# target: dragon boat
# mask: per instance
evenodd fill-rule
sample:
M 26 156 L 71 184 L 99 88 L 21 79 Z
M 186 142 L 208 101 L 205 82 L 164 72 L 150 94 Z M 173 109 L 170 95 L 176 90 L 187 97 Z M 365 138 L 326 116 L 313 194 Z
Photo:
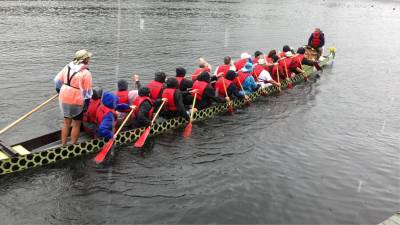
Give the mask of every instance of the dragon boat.
M 65 146 L 60 146 L 60 131 L 56 131 L 39 137 L 9 146 L 0 143 L 0 175 L 4 175 L 48 165 L 54 164 L 74 158 L 81 157 L 95 153 L 101 150 L 106 143 L 104 139 L 100 138 L 96 139 L 91 139 L 87 137 L 81 138 L 79 143 Z M 163 121 L 155 124 L 151 129 L 150 135 L 154 136 L 175 128 L 182 127 L 188 123 L 185 119 L 179 117 Z M 215 105 L 195 113 L 193 118 L 193 122 L 208 119 L 227 112 L 228 107 L 228 103 L 224 103 Z M 145 127 L 124 131 L 119 134 L 115 140 L 115 145 L 118 146 L 131 143 L 137 140 L 144 131 Z M 276 86 L 268 86 L 268 87 L 260 89 L 249 96 L 252 102 L 261 96 L 266 96 L 275 94 L 281 92 Z M 323 60 L 320 60 L 320 66 L 326 66 L 333 62 L 335 55 L 335 49 L 330 47 L 328 55 L 323 57 Z M 293 86 L 304 82 L 304 76 L 299 74 L 289 79 Z M 313 67 L 303 65 L 303 69 L 305 70 L 309 77 L 315 77 L 317 74 Z M 240 108 L 246 105 L 245 100 L 235 99 L 233 103 L 234 108 Z M 281 90 L 288 89 L 288 81 L 282 79 L 281 84 Z

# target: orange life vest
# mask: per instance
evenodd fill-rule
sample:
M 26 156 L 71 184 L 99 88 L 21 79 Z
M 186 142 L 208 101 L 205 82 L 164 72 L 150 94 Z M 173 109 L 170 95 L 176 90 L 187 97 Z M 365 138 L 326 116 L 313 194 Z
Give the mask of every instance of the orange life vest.
M 158 99 L 159 98 L 163 88 L 163 83 L 153 80 L 146 86 L 149 88 L 150 92 L 150 98 L 154 100 Z
M 134 112 L 135 117 L 137 117 L 140 110 L 140 107 L 143 102 L 147 100 L 148 101 L 149 101 L 152 106 L 153 104 L 153 102 L 151 98 L 146 96 L 137 96 L 134 100 L 132 104 L 132 105 L 136 106 L 136 108 Z M 154 111 L 154 107 L 151 107 L 153 108 L 149 111 L 148 116 L 149 119 L 152 119 L 153 111 Z
M 193 85 L 192 90 L 197 89 L 198 91 L 196 99 L 199 101 L 201 101 L 205 90 L 209 85 L 210 84 L 204 81 L 198 81 L 198 80 L 194 82 Z M 193 96 L 195 95 L 192 91 L 191 94 Z
M 220 65 L 217 70 L 217 75 L 221 73 L 223 73 L 224 78 L 225 77 L 227 73 L 230 69 L 230 65 L 222 64 L 224 65 Z
M 96 114 L 99 107 L 101 103 L 101 99 L 95 99 L 97 100 L 91 99 L 89 103 L 88 109 L 87 110 L 84 114 L 83 121 L 85 122 L 92 123 L 96 123 Z
M 173 88 L 167 88 L 163 90 L 162 98 L 166 98 L 167 99 L 167 103 L 165 105 L 165 110 L 168 111 L 177 111 L 176 103 L 175 102 L 174 95 L 177 89 Z
M 227 97 L 226 96 L 225 90 L 226 92 L 227 90 L 232 83 L 233 82 L 223 77 L 220 77 L 215 84 L 215 88 L 218 94 L 223 97 Z M 224 85 L 225 82 L 225 87 Z

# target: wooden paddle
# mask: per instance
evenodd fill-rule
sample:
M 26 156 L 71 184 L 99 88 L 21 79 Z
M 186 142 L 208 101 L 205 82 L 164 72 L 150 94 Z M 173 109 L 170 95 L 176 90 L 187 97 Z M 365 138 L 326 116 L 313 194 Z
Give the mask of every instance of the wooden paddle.
M 290 82 L 288 70 L 286 61 L 284 61 L 285 66 L 286 76 L 287 85 L 288 89 L 292 89 L 293 87 L 292 83 Z
M 102 163 L 110 150 L 114 143 L 114 141 L 119 133 L 122 129 L 123 127 L 129 119 L 136 108 L 133 106 L 128 114 L 125 118 L 120 126 L 113 136 L 105 145 L 102 150 L 98 153 L 94 159 L 96 163 L 97 164 L 98 164 Z
M 226 78 L 223 77 L 219 78 L 224 80 L 222 80 L 225 94 L 225 96 L 229 98 L 227 91 L 227 88 L 225 83 L 225 79 Z M 232 101 L 229 101 L 228 103 L 228 107 L 227 111 L 231 114 L 233 113 L 233 108 Z
M 29 112 L 22 116 L 18 119 L 4 128 L 0 131 L 0 135 L 2 134 L 19 123 L 44 106 L 54 99 L 59 95 L 57 94 L 48 99 L 44 102 L 39 105 Z
M 303 68 L 302 63 L 300 59 L 301 58 L 297 58 L 297 60 L 299 63 L 302 71 L 301 74 L 303 75 L 304 81 L 307 81 L 308 79 L 308 75 Z
M 250 100 L 248 99 L 250 99 L 248 95 L 246 93 L 240 81 L 239 77 L 236 77 L 236 79 L 237 79 L 243 93 L 245 97 L 245 102 L 246 100 L 247 104 L 250 104 Z
M 279 68 L 279 64 L 277 64 L 277 73 L 276 71 L 277 75 L 277 82 L 280 83 L 280 79 Z M 281 87 L 279 85 L 278 89 L 280 93 L 281 91 Z
M 134 146 L 137 148 L 142 148 L 145 143 L 150 132 L 151 127 L 152 127 L 156 120 L 158 116 L 166 101 L 164 99 L 161 105 L 153 118 L 151 122 L 150 126 L 147 127 L 143 133 L 135 143 Z
M 195 92 L 193 101 L 192 106 L 191 115 L 190 113 L 190 118 L 189 122 L 185 128 L 183 133 L 183 137 L 186 138 L 190 137 L 192 132 L 192 125 L 194 110 L 196 100 L 197 96 L 197 92 Z

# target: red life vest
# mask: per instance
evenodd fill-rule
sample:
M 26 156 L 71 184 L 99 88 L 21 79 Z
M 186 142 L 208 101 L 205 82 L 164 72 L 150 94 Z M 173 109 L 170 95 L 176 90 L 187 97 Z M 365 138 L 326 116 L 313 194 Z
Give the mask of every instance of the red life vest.
M 312 47 L 317 48 L 319 46 L 321 42 L 320 37 L 321 33 L 319 32 L 315 32 L 312 34 L 312 38 L 311 43 Z
M 225 77 L 227 73 L 230 69 L 230 65 L 229 65 L 223 64 L 225 65 L 220 65 L 217 70 L 217 75 L 222 72 L 224 73 L 223 76 Z
M 235 85 L 236 85 L 238 89 L 241 89 L 241 85 L 245 80 L 247 77 L 251 75 L 250 73 L 246 73 L 240 70 L 238 73 L 238 76 L 233 80 L 235 81 L 233 81 Z
M 252 59 L 253 64 L 257 64 L 259 59 L 260 58 L 256 57 Z
M 232 83 L 233 82 L 229 80 L 222 77 L 220 77 L 215 84 L 215 88 L 217 92 L 220 96 L 224 97 L 226 96 L 225 92 L 225 88 L 228 89 L 229 87 Z M 224 85 L 225 82 L 225 86 Z
M 158 99 L 159 98 L 163 88 L 163 83 L 162 83 L 154 80 L 150 82 L 147 86 L 149 88 L 150 92 L 150 98 L 154 100 Z
M 257 64 L 254 68 L 254 69 L 252 74 L 255 80 L 258 81 L 258 78 L 262 71 L 265 70 L 264 66 L 260 65 Z
M 238 71 L 242 69 L 248 61 L 247 57 L 246 59 L 241 59 L 239 60 L 235 63 L 236 71 Z
M 178 83 L 178 87 L 180 87 L 182 80 L 186 78 L 182 77 L 174 77 L 177 79 Z
M 165 105 L 165 110 L 168 111 L 177 111 L 177 109 L 174 97 L 175 91 L 178 89 L 172 88 L 167 88 L 163 90 L 162 98 L 167 98 L 167 101 Z
M 210 68 L 206 67 L 204 68 L 200 68 L 196 69 L 192 75 L 191 74 L 192 81 L 198 80 L 197 79 L 197 77 L 203 72 L 209 72 L 210 74 Z
M 303 54 L 299 54 L 295 56 L 292 59 L 291 69 L 292 68 L 294 69 L 298 68 L 302 68 L 302 60 L 304 59 L 305 55 Z
M 96 123 L 99 127 L 102 122 L 104 117 L 105 116 L 111 112 L 116 120 L 117 116 L 117 115 L 114 109 L 111 109 L 107 107 L 102 104 L 98 107 L 96 114 Z M 116 121 L 117 120 L 113 121 L 116 122 Z
M 291 70 L 290 66 L 292 62 L 292 58 L 285 58 L 279 61 L 280 72 L 279 70 L 280 74 L 282 74 L 286 77 L 288 77 Z
M 153 102 L 151 98 L 146 96 L 137 96 L 134 100 L 132 104 L 134 106 L 136 106 L 136 108 L 134 112 L 135 117 L 137 117 L 140 110 L 140 107 L 143 102 L 147 100 L 148 101 L 149 101 L 152 106 L 153 104 Z M 154 111 L 154 107 L 151 107 L 153 108 L 149 111 L 148 116 L 149 119 L 152 119 L 153 111 Z
M 210 84 L 204 81 L 198 81 L 198 80 L 194 82 L 193 85 L 192 90 L 197 89 L 198 91 L 196 99 L 200 101 L 202 100 L 203 94 L 205 90 L 209 85 Z M 192 91 L 191 94 L 193 96 L 195 95 Z
M 95 99 L 90 99 L 90 102 L 87 110 L 84 114 L 83 121 L 85 122 L 92 123 L 96 123 L 96 114 L 99 107 L 101 103 L 101 99 L 93 100 Z
M 280 58 L 284 58 L 286 56 L 286 52 L 282 52 L 284 51 L 280 52 L 279 51 L 278 56 Z
M 126 91 L 116 91 L 116 97 L 117 95 L 119 99 L 118 104 L 129 104 L 129 95 L 128 97 L 129 91 L 125 90 Z
M 266 59 L 267 64 L 272 64 L 273 63 L 273 59 L 268 57 Z
M 271 67 L 271 73 L 270 71 L 271 77 L 272 77 L 274 81 L 278 82 L 278 78 L 277 73 L 279 66 L 280 65 L 275 65 Z

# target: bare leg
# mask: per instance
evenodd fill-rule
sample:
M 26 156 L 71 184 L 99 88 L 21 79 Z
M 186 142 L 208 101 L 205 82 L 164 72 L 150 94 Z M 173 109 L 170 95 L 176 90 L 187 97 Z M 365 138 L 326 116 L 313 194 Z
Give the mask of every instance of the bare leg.
M 61 132 L 61 143 L 63 146 L 67 144 L 67 138 L 68 138 L 71 125 L 72 119 L 68 118 L 64 118 L 64 122 Z
M 73 120 L 72 123 L 71 141 L 72 144 L 76 144 L 79 137 L 81 122 L 80 120 Z

